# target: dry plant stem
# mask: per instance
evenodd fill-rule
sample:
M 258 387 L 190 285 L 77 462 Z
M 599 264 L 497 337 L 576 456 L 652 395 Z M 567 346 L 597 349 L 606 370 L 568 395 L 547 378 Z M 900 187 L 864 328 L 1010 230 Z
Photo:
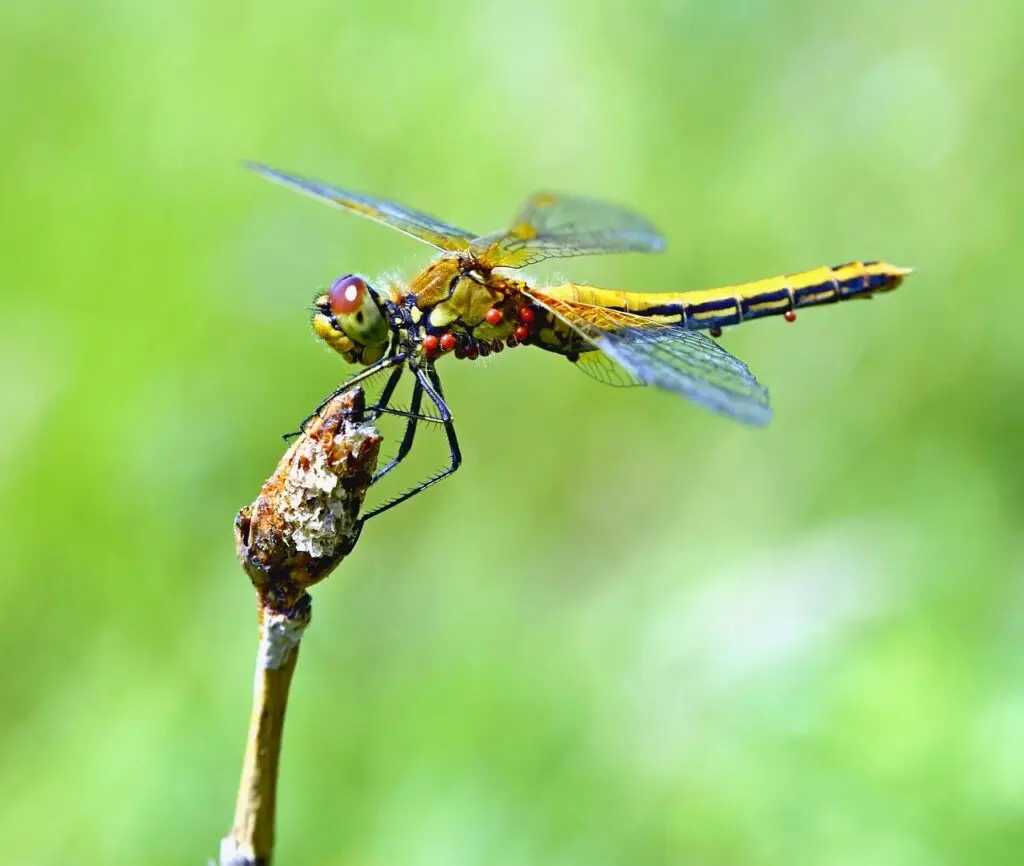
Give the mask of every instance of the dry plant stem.
M 233 828 L 230 836 L 222 842 L 221 863 L 233 866 L 252 866 L 269 863 L 273 848 L 278 766 L 289 687 L 296 664 L 301 634 L 308 622 L 308 604 L 306 618 L 271 613 L 267 608 L 261 608 L 260 643 L 253 693 L 253 705 Z M 267 666 L 267 660 L 276 654 L 280 663 L 277 667 Z M 291 632 L 290 637 L 284 638 L 283 631 Z
M 289 449 L 254 503 L 240 510 L 235 522 L 236 545 L 241 564 L 257 590 L 260 637 L 255 676 L 252 713 L 232 832 L 221 843 L 220 866 L 270 866 L 273 846 L 276 787 L 286 705 L 301 639 L 311 617 L 311 601 L 306 588 L 324 579 L 352 549 L 359 535 L 358 513 L 377 462 L 381 437 L 371 425 L 363 422 L 364 398 L 358 387 L 331 401 Z

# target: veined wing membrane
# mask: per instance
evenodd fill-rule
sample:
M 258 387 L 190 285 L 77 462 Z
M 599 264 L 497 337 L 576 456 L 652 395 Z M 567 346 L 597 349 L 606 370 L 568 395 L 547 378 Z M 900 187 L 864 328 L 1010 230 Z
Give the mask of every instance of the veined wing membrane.
M 622 366 L 600 350 L 597 349 L 581 353 L 574 366 L 594 380 L 613 387 L 629 387 L 640 386 L 644 384 Z
M 681 395 L 706 408 L 752 425 L 764 425 L 771 419 L 768 391 L 757 380 L 746 365 L 702 333 L 674 323 L 654 320 L 630 313 L 560 300 L 531 289 L 528 294 L 540 305 L 546 308 L 643 384 L 657 386 Z
M 473 241 L 471 251 L 482 263 L 492 267 L 520 268 L 546 259 L 595 254 L 634 252 L 658 252 L 664 248 L 664 237 L 646 218 L 631 210 L 616 204 L 594 199 L 551 193 L 537 193 L 527 200 L 516 213 L 509 229 L 480 237 Z
M 468 249 L 475 235 L 399 203 L 343 190 L 317 180 L 283 172 L 255 162 L 247 162 L 246 166 L 269 180 L 289 187 L 302 193 L 387 225 L 444 251 L 460 252 Z

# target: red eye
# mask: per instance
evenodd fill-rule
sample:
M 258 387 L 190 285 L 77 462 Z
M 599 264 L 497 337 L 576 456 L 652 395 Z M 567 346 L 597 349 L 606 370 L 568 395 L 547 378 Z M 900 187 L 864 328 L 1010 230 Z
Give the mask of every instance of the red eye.
M 337 279 L 329 290 L 328 296 L 331 309 L 335 315 L 348 315 L 359 309 L 362 305 L 367 288 L 365 283 L 360 277 L 351 275 Z

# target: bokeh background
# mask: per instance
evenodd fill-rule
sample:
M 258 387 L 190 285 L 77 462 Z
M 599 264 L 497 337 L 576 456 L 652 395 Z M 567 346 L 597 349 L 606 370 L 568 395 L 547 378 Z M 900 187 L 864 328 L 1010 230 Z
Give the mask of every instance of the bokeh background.
M 289 709 L 280 797 L 279 862 L 363 866 L 491 864 L 900 864 L 1019 863 L 1024 846 L 1024 363 L 1018 271 L 1024 195 L 1024 9 L 998 0 L 634 2 L 142 3 L 5 3 L 0 11 L 0 584 L 4 591 L 0 697 L 0 845 L 7 864 L 204 864 L 229 827 L 248 713 L 255 639 L 252 591 L 233 558 L 231 523 L 282 453 L 281 437 L 350 371 L 311 336 L 307 307 L 317 287 L 340 273 L 411 274 L 431 257 L 427 246 L 267 184 L 239 167 L 247 157 L 403 201 L 483 233 L 501 226 L 527 192 L 552 187 L 624 201 L 649 214 L 670 239 L 666 255 L 566 261 L 540 274 L 645 290 L 700 288 L 863 257 L 919 267 L 904 289 L 883 298 L 752 324 L 723 338 L 771 388 L 777 417 L 767 430 L 747 430 L 662 393 L 604 388 L 552 356 L 526 351 L 442 369 L 463 442 L 466 465 L 454 479 L 370 525 L 353 557 L 319 590 Z M 428 444 L 404 476 L 409 483 L 434 468 Z

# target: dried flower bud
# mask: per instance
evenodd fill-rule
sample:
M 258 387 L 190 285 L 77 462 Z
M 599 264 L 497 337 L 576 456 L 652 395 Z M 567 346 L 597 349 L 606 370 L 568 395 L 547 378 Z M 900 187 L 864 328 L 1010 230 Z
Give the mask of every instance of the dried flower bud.
M 325 578 L 353 547 L 361 527 L 357 516 L 376 465 L 381 439 L 375 428 L 363 420 L 365 403 L 362 390 L 357 387 L 331 400 L 293 443 L 261 490 L 258 500 L 240 511 L 235 522 L 236 545 L 240 561 L 258 591 L 262 604 L 274 610 L 289 611 L 303 599 L 306 588 Z

